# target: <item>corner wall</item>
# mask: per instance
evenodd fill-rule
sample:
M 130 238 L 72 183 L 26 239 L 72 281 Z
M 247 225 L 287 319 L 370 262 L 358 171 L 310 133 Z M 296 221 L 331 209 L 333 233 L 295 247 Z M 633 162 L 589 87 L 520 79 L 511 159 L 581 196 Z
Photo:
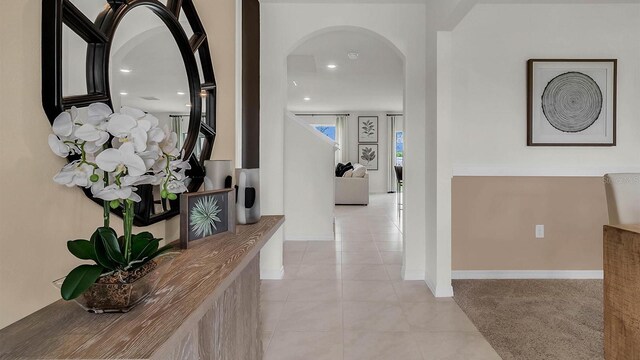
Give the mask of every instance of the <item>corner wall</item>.
M 0 41 L 3 49 L 0 53 L 0 108 L 5 109 L 0 134 L 0 152 L 3 156 L 4 171 L 0 179 L 0 186 L 4 189 L 0 206 L 0 329 L 60 298 L 59 291 L 52 286 L 52 281 L 65 275 L 80 263 L 66 250 L 66 240 L 88 237 L 102 221 L 102 208 L 86 198 L 80 189 L 63 187 L 53 183 L 52 177 L 66 162 L 53 154 L 46 143 L 50 128 L 41 105 L 41 0 L 23 0 L 6 2 L 0 17 Z M 212 156 L 217 159 L 234 159 L 235 91 L 234 62 L 235 4 L 233 0 L 216 1 L 194 0 L 207 30 L 218 84 L 218 131 L 219 135 Z M 179 233 L 179 221 L 175 218 L 166 223 L 159 223 L 145 229 L 160 237 L 175 239 Z M 121 221 L 114 219 L 114 228 L 121 229 Z
M 453 270 L 602 270 L 602 225 L 606 223 L 606 205 L 601 177 L 606 172 L 640 171 L 640 34 L 640 4 L 590 5 L 566 5 L 549 4 L 535 5 L 483 4 L 475 7 L 452 32 L 453 74 L 453 205 Z M 618 58 L 617 147 L 526 147 L 526 61 L 531 58 Z M 534 227 L 537 223 L 546 225 L 545 239 L 534 239 Z

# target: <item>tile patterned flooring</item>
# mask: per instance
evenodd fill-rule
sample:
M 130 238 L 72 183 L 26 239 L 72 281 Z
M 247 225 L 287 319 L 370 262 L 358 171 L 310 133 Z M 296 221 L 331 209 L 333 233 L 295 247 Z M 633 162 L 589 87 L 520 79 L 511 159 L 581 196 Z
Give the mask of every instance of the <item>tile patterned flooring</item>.
M 281 280 L 263 280 L 261 285 L 263 340 L 266 360 L 430 360 L 435 359 L 470 360 L 501 359 L 451 298 L 437 299 L 433 297 L 423 281 L 402 281 L 400 275 L 402 259 L 402 240 L 394 194 L 372 195 L 370 206 L 337 206 L 335 210 L 336 220 L 336 241 L 298 241 L 284 242 L 285 279 Z

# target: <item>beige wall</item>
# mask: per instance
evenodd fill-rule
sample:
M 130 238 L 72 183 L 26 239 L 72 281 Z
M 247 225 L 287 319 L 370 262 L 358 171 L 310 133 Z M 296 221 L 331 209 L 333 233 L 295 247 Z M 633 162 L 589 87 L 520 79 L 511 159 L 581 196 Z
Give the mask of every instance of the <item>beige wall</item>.
M 452 219 L 452 270 L 602 270 L 602 226 L 607 223 L 606 202 L 602 178 L 596 177 L 453 177 Z M 545 239 L 535 239 L 535 224 L 545 224 Z
M 66 240 L 87 237 L 101 222 L 101 208 L 86 199 L 79 189 L 70 189 L 54 184 L 51 179 L 65 162 L 51 153 L 46 140 L 50 129 L 41 105 L 41 75 L 40 44 L 41 0 L 36 0 L 7 1 L 0 16 L 0 106 L 1 110 L 0 151 L 3 158 L 3 170 L 0 179 L 1 194 L 0 203 L 0 328 L 9 324 L 58 299 L 58 291 L 51 285 L 51 281 L 64 275 L 79 262 L 66 251 Z M 215 1 L 195 0 L 208 33 L 218 85 L 218 136 L 212 157 L 218 159 L 233 159 L 235 152 L 235 0 Z M 174 218 L 165 229 L 165 223 L 156 224 L 148 229 L 156 235 L 174 239 L 177 235 L 179 222 Z M 114 227 L 121 230 L 121 222 L 115 221 Z

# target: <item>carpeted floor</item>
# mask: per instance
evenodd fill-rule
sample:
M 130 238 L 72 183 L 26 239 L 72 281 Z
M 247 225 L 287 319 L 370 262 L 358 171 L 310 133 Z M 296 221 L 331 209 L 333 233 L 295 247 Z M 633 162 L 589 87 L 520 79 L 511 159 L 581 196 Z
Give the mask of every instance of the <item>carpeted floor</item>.
M 516 359 L 531 360 L 545 359 L 578 360 L 603 359 L 603 282 L 599 280 L 453 280 L 454 299 L 502 358 L 506 360 Z

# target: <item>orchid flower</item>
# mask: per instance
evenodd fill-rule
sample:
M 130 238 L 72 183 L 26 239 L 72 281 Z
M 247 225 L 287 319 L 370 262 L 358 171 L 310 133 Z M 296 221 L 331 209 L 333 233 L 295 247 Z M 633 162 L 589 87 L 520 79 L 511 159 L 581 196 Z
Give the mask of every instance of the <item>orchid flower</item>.
M 88 106 L 88 117 L 86 123 L 78 128 L 75 133 L 76 137 L 89 143 L 91 145 L 84 149 L 88 152 L 93 153 L 99 150 L 109 139 L 110 135 L 107 131 L 107 123 L 112 113 L 111 109 L 106 104 L 100 103 L 95 103 Z
M 75 126 L 75 121 L 77 117 L 77 110 L 73 107 L 71 110 L 60 113 L 53 121 L 52 128 L 54 134 L 50 134 L 48 138 L 48 142 L 51 149 L 55 154 L 61 157 L 66 157 L 73 153 L 79 152 L 72 138 Z
M 128 142 L 133 143 L 136 152 L 141 152 L 145 150 L 147 145 L 147 131 L 150 130 L 150 123 L 142 120 L 138 121 L 134 118 L 125 114 L 115 114 L 110 119 L 107 126 L 107 130 L 115 137 L 112 143 L 113 147 L 119 147 L 120 145 Z
M 115 172 L 116 176 L 125 173 L 132 176 L 139 176 L 145 174 L 147 171 L 144 161 L 135 153 L 135 149 L 133 144 L 129 142 L 125 142 L 119 149 L 112 148 L 102 151 L 96 158 L 96 163 L 99 168 L 107 172 Z
M 69 187 L 78 186 L 88 188 L 94 183 L 90 181 L 90 179 L 94 172 L 94 167 L 79 160 L 76 160 L 64 166 L 61 171 L 54 176 L 53 180 L 57 183 Z

